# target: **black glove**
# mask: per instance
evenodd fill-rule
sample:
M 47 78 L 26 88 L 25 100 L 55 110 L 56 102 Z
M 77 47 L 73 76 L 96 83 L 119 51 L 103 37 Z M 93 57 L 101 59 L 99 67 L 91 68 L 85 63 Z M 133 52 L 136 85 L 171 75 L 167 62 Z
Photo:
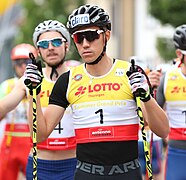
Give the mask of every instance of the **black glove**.
M 41 61 L 36 62 L 35 59 L 32 59 L 33 63 L 26 66 L 26 70 L 24 74 L 24 80 L 25 78 L 24 82 L 27 87 L 29 90 L 30 95 L 33 95 L 33 89 L 36 89 L 36 95 L 38 95 L 40 93 L 41 89 L 41 85 L 43 78 L 42 68 Z

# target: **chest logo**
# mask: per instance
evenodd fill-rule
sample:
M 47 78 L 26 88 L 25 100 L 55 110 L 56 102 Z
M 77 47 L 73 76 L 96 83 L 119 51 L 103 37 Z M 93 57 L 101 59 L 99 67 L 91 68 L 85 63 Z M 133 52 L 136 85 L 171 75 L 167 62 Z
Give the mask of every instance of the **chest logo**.
M 82 79 L 82 74 L 76 74 L 73 79 L 76 81 L 78 81 Z
M 84 94 L 86 91 L 88 94 L 93 93 L 98 93 L 108 91 L 116 91 L 120 90 L 121 86 L 121 84 L 117 83 L 101 83 L 103 84 L 98 84 L 92 85 L 86 86 L 88 87 L 81 86 L 78 88 L 76 93 L 74 94 L 77 96 Z

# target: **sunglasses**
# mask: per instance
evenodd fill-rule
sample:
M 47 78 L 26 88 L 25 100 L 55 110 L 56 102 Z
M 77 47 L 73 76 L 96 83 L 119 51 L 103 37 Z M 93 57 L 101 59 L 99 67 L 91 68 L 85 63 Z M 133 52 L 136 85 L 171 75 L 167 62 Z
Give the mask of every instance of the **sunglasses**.
M 75 43 L 81 44 L 83 42 L 84 38 L 88 41 L 90 42 L 94 42 L 93 41 L 100 38 L 100 34 L 104 32 L 103 30 L 87 29 L 88 30 L 76 31 L 76 32 L 72 34 L 72 38 L 73 38 Z
M 44 39 L 40 40 L 37 42 L 37 46 L 41 48 L 46 49 L 49 47 L 49 43 L 51 42 L 52 46 L 57 47 L 61 46 L 63 43 L 63 42 L 67 42 L 65 41 L 67 40 L 62 37 L 58 37 L 56 38 L 48 39 Z
M 27 65 L 27 64 L 31 64 L 32 62 L 32 60 L 30 59 L 18 59 L 14 61 L 13 60 L 13 64 L 20 67 L 24 64 Z

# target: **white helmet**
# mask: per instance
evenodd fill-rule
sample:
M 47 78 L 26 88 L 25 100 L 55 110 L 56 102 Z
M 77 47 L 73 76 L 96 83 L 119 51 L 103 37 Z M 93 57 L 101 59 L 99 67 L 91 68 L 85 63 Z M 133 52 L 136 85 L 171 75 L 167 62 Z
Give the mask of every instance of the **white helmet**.
M 67 41 L 70 47 L 70 35 L 67 29 L 66 28 L 63 24 L 56 20 L 45 20 L 36 27 L 34 32 L 33 35 L 33 42 L 36 47 L 37 47 L 37 42 L 39 38 L 40 35 L 45 32 L 50 31 L 57 31 L 57 32 L 61 33 L 61 34 Z

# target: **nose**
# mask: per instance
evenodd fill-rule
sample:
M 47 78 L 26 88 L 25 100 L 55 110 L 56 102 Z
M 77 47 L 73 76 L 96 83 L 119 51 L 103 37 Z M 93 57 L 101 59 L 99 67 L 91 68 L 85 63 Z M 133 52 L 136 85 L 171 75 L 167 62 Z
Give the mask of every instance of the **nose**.
M 90 46 L 90 42 L 85 39 L 87 38 L 84 37 L 82 42 L 82 46 L 85 47 L 89 47 Z
M 53 46 L 51 42 L 49 42 L 49 45 L 48 49 L 53 49 L 54 46 Z

